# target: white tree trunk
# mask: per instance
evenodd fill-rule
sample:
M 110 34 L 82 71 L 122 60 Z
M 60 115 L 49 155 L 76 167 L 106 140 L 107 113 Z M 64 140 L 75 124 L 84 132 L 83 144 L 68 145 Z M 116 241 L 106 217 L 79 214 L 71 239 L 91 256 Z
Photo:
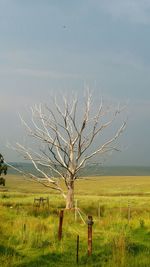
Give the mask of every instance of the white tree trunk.
M 72 181 L 68 187 L 68 190 L 66 198 L 66 209 L 70 209 L 73 208 L 74 204 L 74 180 L 73 183 Z

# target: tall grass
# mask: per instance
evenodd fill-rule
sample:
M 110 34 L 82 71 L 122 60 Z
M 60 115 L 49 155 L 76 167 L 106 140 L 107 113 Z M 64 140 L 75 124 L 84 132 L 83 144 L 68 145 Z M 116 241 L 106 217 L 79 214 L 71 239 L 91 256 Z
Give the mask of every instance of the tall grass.
M 98 187 L 101 183 L 94 181 L 88 180 L 85 188 L 83 183 L 79 190 L 75 196 L 78 200 L 78 204 L 82 217 L 78 214 L 75 222 L 75 211 L 64 211 L 63 235 L 62 240 L 58 242 L 58 232 L 59 212 L 65 205 L 64 201 L 58 194 L 48 194 L 44 192 L 40 194 L 30 192 L 31 189 L 26 187 L 26 193 L 23 189 L 24 182 L 22 184 L 22 189 L 15 192 L 9 186 L 9 192 L 0 192 L 0 266 L 6 267 L 8 266 L 23 267 L 27 266 L 31 267 L 44 266 L 56 267 L 61 266 L 76 266 L 76 239 L 78 234 L 80 236 L 79 257 L 79 266 L 112 267 L 150 267 L 150 244 L 149 240 L 150 236 L 150 223 L 149 198 L 146 194 L 140 197 L 136 195 L 129 194 L 129 196 L 114 193 L 114 181 L 112 181 L 112 190 L 108 184 L 108 180 L 103 185 L 103 191 L 106 185 L 106 196 L 101 196 L 101 187 L 98 194 Z M 93 231 L 93 252 L 91 257 L 87 257 L 87 225 L 85 224 L 88 214 L 92 215 L 94 220 Z M 50 206 L 45 205 L 37 208 L 34 204 L 34 197 L 49 196 Z M 96 195 L 88 191 L 93 183 L 97 191 Z M 131 218 L 128 222 L 128 201 L 130 201 L 131 211 Z M 123 192 L 127 192 L 127 188 L 120 181 L 119 188 L 123 188 Z M 150 191 L 148 188 L 148 179 L 145 179 L 145 192 Z M 83 193 L 86 192 L 86 198 Z

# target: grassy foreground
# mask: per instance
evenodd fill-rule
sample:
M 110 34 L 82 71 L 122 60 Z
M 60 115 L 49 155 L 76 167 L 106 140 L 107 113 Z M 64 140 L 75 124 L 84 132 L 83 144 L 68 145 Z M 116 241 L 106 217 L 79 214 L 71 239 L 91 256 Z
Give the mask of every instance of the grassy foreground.
M 94 177 L 89 179 L 77 181 L 75 199 L 79 201 L 77 202 L 80 213 L 75 213 L 75 211 L 65 211 L 63 226 L 63 237 L 61 241 L 58 241 L 58 235 L 59 211 L 64 208 L 65 204 L 61 196 L 52 192 L 36 183 L 27 181 L 18 176 L 6 176 L 6 188 L 0 187 L 0 266 L 33 267 L 42 267 L 77 266 L 76 259 L 76 243 L 77 235 L 80 235 L 79 254 L 79 261 L 78 266 L 111 267 L 150 267 L 150 209 L 149 205 L 150 195 L 150 177 Z M 87 257 L 87 228 L 86 221 L 89 214 L 93 216 L 94 223 L 93 228 L 93 252 L 91 257 Z M 34 206 L 34 197 L 49 197 L 50 205 L 38 207 Z

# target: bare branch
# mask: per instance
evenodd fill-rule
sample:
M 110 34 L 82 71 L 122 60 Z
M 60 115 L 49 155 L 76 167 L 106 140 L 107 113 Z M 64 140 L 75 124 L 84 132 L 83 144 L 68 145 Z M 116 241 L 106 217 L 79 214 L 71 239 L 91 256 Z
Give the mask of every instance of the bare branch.
M 35 106 L 31 108 L 31 117 L 32 127 L 20 116 L 21 121 L 25 127 L 30 137 L 34 138 L 37 141 L 40 152 L 39 154 L 35 149 L 28 148 L 21 144 L 17 143 L 17 147 L 13 149 L 22 155 L 26 159 L 31 161 L 35 169 L 41 177 L 40 178 L 33 174 L 28 174 L 34 179 L 38 181 L 44 185 L 57 190 L 63 192 L 59 183 L 60 178 L 64 181 L 68 191 L 70 190 L 74 190 L 73 184 L 77 177 L 79 171 L 97 155 L 101 155 L 115 151 L 119 151 L 116 142 L 126 127 L 126 122 L 124 122 L 114 135 L 102 144 L 99 143 L 95 149 L 98 139 L 105 131 L 110 129 L 116 119 L 122 110 L 119 105 L 113 113 L 110 107 L 105 109 L 104 110 L 102 98 L 96 112 L 94 112 L 95 108 L 92 102 L 92 96 L 88 91 L 86 99 L 82 110 L 80 106 L 77 98 L 72 98 L 70 102 L 66 97 L 62 97 L 60 102 L 55 98 L 51 107 L 45 106 L 41 104 Z M 59 176 L 57 179 L 52 176 L 49 171 Z
M 120 128 L 118 130 L 114 137 L 109 140 L 106 142 L 99 148 L 90 154 L 91 155 L 85 156 L 85 157 L 81 162 L 78 167 L 77 170 L 78 172 L 79 170 L 83 165 L 84 163 L 85 165 L 85 162 L 97 154 L 99 154 L 106 153 L 108 148 L 110 151 L 110 149 L 113 150 L 113 148 L 109 148 L 108 145 L 114 142 L 120 135 L 124 130 L 126 126 L 126 122 L 124 122 Z
M 58 184 L 57 182 L 53 183 L 53 185 L 51 185 L 47 179 L 37 177 L 37 176 L 29 172 L 27 172 L 27 173 L 22 170 L 20 170 L 20 168 L 15 167 L 11 164 L 5 161 L 6 164 L 8 164 L 6 165 L 10 167 L 21 174 L 28 180 L 29 179 L 30 181 L 30 179 L 35 182 L 43 185 L 44 186 L 49 188 L 52 189 L 59 191 L 63 196 L 65 199 L 66 197 L 66 196 L 62 189 Z

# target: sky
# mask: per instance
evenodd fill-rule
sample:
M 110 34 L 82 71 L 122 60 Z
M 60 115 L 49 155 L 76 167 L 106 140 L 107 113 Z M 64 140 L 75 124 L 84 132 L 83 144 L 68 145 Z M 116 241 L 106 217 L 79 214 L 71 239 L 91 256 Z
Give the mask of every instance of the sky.
M 114 153 L 107 163 L 110 165 L 139 165 L 148 166 L 150 162 L 150 62 L 150 0 L 75 0 L 77 1 L 69 0 L 28 0 L 24 1 L 16 0 L 0 0 L 0 122 L 0 151 L 4 156 L 7 161 L 18 161 L 21 159 L 5 146 L 8 142 L 13 144 L 18 141 L 23 134 L 19 118 L 18 113 L 22 113 L 29 112 L 29 107 L 36 103 L 48 101 L 48 98 L 55 94 L 73 92 L 80 94 L 85 90 L 85 84 L 92 90 L 95 96 L 101 95 L 110 100 L 123 104 L 127 103 L 128 123 L 126 130 L 121 138 L 124 149 L 121 154 Z

